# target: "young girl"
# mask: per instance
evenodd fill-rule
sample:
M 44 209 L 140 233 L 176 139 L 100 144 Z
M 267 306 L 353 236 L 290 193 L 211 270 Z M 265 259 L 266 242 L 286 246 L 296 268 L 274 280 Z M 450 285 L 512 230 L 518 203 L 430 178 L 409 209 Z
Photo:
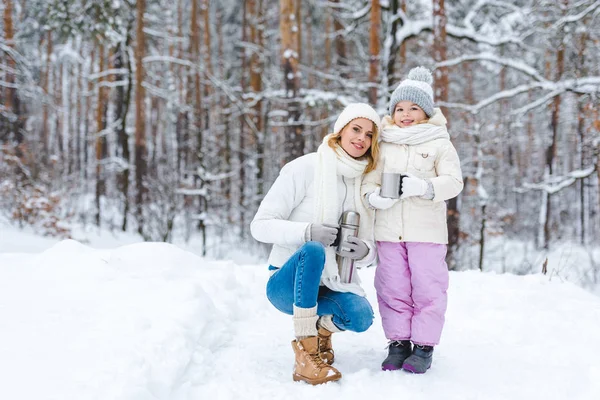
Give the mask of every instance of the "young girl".
M 439 343 L 447 304 L 448 272 L 445 260 L 448 238 L 445 201 L 458 195 L 463 188 L 463 184 L 459 158 L 446 129 L 446 120 L 441 111 L 433 106 L 432 75 L 426 68 L 418 67 L 410 71 L 407 79 L 401 82 L 392 94 L 389 106 L 390 116 L 383 117 L 380 156 L 377 168 L 366 176 L 361 192 L 371 208 L 377 209 L 375 231 L 379 261 L 375 276 L 375 285 L 384 332 L 389 342 L 389 354 L 382 364 L 383 371 L 403 369 L 415 373 L 423 373 L 431 367 L 433 347 Z M 383 172 L 402 173 L 400 200 L 380 196 L 381 176 Z

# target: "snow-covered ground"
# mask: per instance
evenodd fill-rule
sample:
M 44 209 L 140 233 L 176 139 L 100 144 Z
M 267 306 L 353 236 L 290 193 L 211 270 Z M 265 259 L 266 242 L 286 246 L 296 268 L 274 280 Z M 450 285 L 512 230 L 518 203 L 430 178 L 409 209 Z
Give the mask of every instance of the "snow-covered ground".
M 572 284 L 540 275 L 521 276 L 471 271 L 451 273 L 447 321 L 441 344 L 436 350 L 432 369 L 425 375 L 380 371 L 380 363 L 386 352 L 373 286 L 374 269 L 361 270 L 364 285 L 376 311 L 376 322 L 365 334 L 335 333 L 336 365 L 344 375 L 340 382 L 315 387 L 291 381 L 293 358 L 290 342 L 293 334 L 291 318 L 278 312 L 268 302 L 264 293 L 268 272 L 265 264 L 207 260 L 171 244 L 116 240 L 92 247 L 73 240 L 59 241 L 38 238 L 2 226 L 0 232 L 0 399 L 31 400 L 262 399 L 436 399 L 492 399 L 600 400 L 600 298 Z

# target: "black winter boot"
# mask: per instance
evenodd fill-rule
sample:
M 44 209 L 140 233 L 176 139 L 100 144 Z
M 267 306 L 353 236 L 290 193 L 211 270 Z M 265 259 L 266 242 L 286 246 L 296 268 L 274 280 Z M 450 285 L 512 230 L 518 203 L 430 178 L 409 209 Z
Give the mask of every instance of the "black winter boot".
M 391 341 L 388 346 L 388 355 L 386 359 L 382 362 L 382 370 L 387 371 L 393 370 L 397 370 L 401 369 L 404 362 L 411 354 L 411 342 L 408 340 L 403 340 L 401 341 Z
M 431 367 L 432 361 L 433 347 L 425 345 L 415 345 L 412 354 L 403 362 L 402 368 L 407 371 L 418 374 L 423 374 Z

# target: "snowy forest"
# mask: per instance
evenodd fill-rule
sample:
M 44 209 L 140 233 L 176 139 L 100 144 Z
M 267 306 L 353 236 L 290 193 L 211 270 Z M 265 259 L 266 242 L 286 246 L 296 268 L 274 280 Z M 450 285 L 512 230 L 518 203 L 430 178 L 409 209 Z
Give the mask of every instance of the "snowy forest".
M 416 0 L 220 0 L 2 0 L 0 30 L 0 213 L 19 226 L 29 226 L 44 235 L 69 237 L 74 223 L 116 231 L 136 232 L 147 241 L 169 241 L 199 237 L 204 255 L 211 252 L 211 242 L 263 250 L 249 235 L 249 224 L 263 197 L 286 161 L 315 150 L 345 105 L 357 101 L 371 103 L 383 117 L 391 92 L 410 69 L 421 64 L 434 71 L 435 102 L 448 118 L 450 134 L 461 158 L 465 190 L 448 204 L 449 248 L 448 261 L 450 269 L 484 269 L 488 258 L 510 258 L 512 244 L 541 253 L 568 242 L 591 250 L 600 239 L 600 2 L 596 0 Z M 600 260 L 592 259 L 595 270 L 593 279 L 600 283 Z M 540 265 L 527 265 L 539 272 Z

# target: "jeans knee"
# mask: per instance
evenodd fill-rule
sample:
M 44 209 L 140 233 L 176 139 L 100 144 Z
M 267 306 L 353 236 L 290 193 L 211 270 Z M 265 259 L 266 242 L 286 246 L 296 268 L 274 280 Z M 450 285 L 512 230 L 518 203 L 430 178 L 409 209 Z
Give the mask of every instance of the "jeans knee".
M 352 315 L 351 327 L 349 327 L 352 331 L 357 332 L 363 332 L 367 330 L 372 324 L 374 320 L 374 315 L 373 310 L 369 302 L 364 298 L 360 298 L 360 301 L 355 302 L 351 308 L 347 312 Z
M 304 244 L 301 249 L 304 253 L 305 257 L 310 259 L 313 263 L 324 265 L 326 256 L 325 249 L 324 245 L 322 243 L 314 241 L 309 241 Z

